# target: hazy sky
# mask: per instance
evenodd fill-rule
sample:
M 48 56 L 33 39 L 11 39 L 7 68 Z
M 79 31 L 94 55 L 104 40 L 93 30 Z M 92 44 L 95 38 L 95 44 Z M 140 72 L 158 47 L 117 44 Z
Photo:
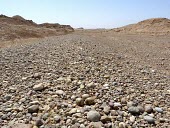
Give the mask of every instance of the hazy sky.
M 146 19 L 150 18 L 161 17 L 170 18 L 170 0 L 0 0 L 0 13 L 9 16 L 20 15 L 27 19 L 31 19 L 37 23 L 48 22 L 64 24 L 69 24 L 74 27 L 95 28 L 110 28 L 117 27 L 137 22 Z

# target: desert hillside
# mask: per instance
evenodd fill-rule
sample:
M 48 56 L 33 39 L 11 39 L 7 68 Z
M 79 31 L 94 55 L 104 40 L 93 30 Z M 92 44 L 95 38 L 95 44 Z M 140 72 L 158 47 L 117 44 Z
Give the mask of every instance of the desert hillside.
M 69 25 L 65 25 L 45 23 L 46 24 L 37 24 L 31 20 L 27 20 L 22 17 L 17 15 L 18 16 L 9 17 L 4 15 L 0 15 L 0 41 L 4 41 L 16 39 L 26 38 L 43 37 L 50 36 L 61 35 L 69 32 L 73 32 L 75 30 Z
M 164 18 L 151 18 L 153 19 L 149 19 L 136 23 L 138 24 L 133 24 L 118 28 L 114 29 L 113 30 L 117 32 L 124 32 L 139 33 L 153 33 L 162 34 L 166 34 L 170 33 L 170 19 Z

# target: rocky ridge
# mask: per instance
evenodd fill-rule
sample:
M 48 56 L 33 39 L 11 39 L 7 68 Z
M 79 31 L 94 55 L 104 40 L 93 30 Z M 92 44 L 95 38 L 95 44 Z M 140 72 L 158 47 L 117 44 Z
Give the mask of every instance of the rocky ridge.
M 133 33 L 139 33 L 154 34 L 170 34 L 170 19 L 164 18 L 151 18 L 153 19 L 148 19 L 140 22 L 136 24 L 133 24 L 118 28 L 114 29 L 113 30 L 113 31 L 118 32 Z
M 69 25 L 51 24 L 52 23 L 44 24 L 37 24 L 31 20 L 27 20 L 22 17 L 17 15 L 18 16 L 9 17 L 4 15 L 0 15 L 0 41 L 6 41 L 18 39 L 33 38 L 37 38 L 51 36 L 61 35 L 73 32 L 75 30 Z

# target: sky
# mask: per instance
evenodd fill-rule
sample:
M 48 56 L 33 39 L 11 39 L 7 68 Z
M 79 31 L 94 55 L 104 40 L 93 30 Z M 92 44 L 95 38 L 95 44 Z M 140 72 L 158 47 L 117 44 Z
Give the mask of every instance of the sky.
M 170 19 L 170 0 L 0 0 L 0 14 L 3 14 L 9 16 L 19 15 L 27 19 L 32 20 L 37 23 L 42 23 L 46 22 L 53 23 L 68 24 L 75 28 L 81 27 L 86 28 L 112 28 L 119 27 L 130 24 L 138 22 L 145 19 L 162 17 Z

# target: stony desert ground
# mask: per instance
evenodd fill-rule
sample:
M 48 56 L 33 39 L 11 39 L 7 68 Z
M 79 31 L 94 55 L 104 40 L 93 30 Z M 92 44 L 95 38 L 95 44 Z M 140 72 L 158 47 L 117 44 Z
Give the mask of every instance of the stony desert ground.
M 41 38 L 26 39 L 22 39 L 5 42 L 1 42 L 0 55 L 0 127 L 5 128 L 87 128 L 170 128 L 170 36 L 167 34 L 163 35 L 145 34 L 132 34 L 116 32 L 112 30 L 82 30 L 84 29 L 65 35 Z

